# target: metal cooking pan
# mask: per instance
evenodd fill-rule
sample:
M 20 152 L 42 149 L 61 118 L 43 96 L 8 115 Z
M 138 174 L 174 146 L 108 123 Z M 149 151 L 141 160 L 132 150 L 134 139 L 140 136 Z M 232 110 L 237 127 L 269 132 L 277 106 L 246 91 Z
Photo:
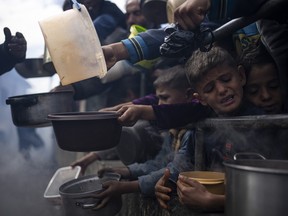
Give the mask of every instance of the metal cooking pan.
M 73 91 L 63 91 L 61 92 L 55 92 L 32 94 L 22 95 L 10 97 L 6 100 L 6 104 L 10 105 L 11 110 L 12 118 L 14 125 L 22 127 L 43 127 L 51 125 L 51 121 L 47 119 L 48 114 L 60 112 L 70 112 L 74 110 L 74 106 Z
M 51 70 L 47 70 L 44 66 L 43 58 L 28 58 L 30 59 L 25 59 L 25 61 L 17 64 L 15 66 L 16 71 L 23 77 L 26 78 L 46 77 L 48 77 L 54 75 L 56 71 Z
M 102 186 L 103 183 L 109 181 L 120 181 L 120 175 L 116 173 L 105 173 L 101 179 L 96 175 L 90 175 L 81 177 L 67 182 L 60 186 L 59 191 L 63 203 L 64 211 L 66 216 L 93 216 L 98 215 L 113 216 L 117 214 L 120 210 L 122 206 L 122 202 L 121 195 L 117 195 L 110 199 L 106 205 L 98 210 L 94 210 L 100 202 L 99 198 L 96 198 L 93 196 L 105 190 Z

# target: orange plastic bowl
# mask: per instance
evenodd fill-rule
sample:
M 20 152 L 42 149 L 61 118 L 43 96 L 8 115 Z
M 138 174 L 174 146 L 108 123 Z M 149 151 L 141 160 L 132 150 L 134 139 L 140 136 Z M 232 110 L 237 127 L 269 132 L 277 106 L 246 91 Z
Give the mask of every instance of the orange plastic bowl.
M 201 171 L 187 171 L 189 172 L 184 172 L 180 173 L 180 175 L 185 176 L 189 178 L 197 181 L 206 187 L 206 188 L 210 193 L 223 195 L 224 193 L 225 195 L 225 174 L 221 172 Z

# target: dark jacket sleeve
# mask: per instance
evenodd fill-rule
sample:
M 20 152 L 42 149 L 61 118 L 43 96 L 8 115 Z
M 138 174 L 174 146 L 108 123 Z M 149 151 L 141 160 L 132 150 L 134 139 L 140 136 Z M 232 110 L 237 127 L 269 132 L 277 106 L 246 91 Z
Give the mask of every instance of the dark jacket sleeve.
M 153 104 L 157 105 L 159 100 L 155 94 L 150 94 L 148 95 L 147 95 L 143 97 L 135 99 L 131 102 L 133 102 L 133 104 L 140 105 L 153 105 Z
M 177 104 L 157 105 L 152 105 L 153 109 L 156 116 L 156 123 L 159 127 L 164 129 L 175 128 L 182 126 L 184 126 L 190 123 L 196 122 L 215 115 L 215 114 L 212 110 L 212 109 L 197 102 L 192 102 L 190 103 Z

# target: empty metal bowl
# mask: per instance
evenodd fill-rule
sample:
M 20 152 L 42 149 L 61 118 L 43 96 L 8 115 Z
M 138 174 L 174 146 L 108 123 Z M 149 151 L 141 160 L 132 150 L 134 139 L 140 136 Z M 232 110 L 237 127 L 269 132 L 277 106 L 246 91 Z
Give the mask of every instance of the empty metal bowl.
M 55 136 L 58 144 L 61 149 L 69 151 L 85 152 L 92 151 L 96 151 L 108 149 L 114 147 L 118 144 L 122 130 L 122 126 L 118 122 L 118 114 L 110 112 L 72 112 L 68 113 L 49 114 L 47 119 L 51 120 Z

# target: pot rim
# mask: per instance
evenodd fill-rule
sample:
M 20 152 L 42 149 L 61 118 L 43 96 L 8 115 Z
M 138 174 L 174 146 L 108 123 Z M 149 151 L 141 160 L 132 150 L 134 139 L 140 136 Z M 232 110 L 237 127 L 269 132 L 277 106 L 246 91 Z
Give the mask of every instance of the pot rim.
M 246 171 L 257 172 L 273 174 L 288 174 L 288 159 L 287 161 L 283 160 L 263 160 L 259 159 L 254 160 L 250 159 L 240 159 L 242 160 L 231 161 L 227 161 L 223 162 L 224 165 L 229 168 L 241 170 Z M 266 163 L 270 164 L 275 163 L 273 167 L 268 167 L 260 166 L 256 163 L 258 162 Z M 283 168 L 277 168 L 277 164 L 279 165 L 284 163 L 285 164 L 287 164 L 287 169 Z M 247 162 L 252 163 L 248 165 L 246 164 L 241 164 L 241 162 Z
M 106 181 L 114 180 L 119 181 L 120 179 L 120 175 L 121 174 L 108 172 L 101 178 L 99 178 L 99 176 L 95 174 L 79 177 L 79 178 L 71 180 L 63 184 L 59 187 L 59 192 L 60 196 L 63 196 L 69 198 L 91 198 L 98 199 L 94 197 L 93 198 L 93 194 L 97 194 L 100 193 L 106 189 L 102 187 L 103 179 L 107 178 Z M 80 184 L 85 182 L 94 181 L 92 180 L 99 181 L 98 183 L 101 184 L 101 188 L 96 189 L 82 192 L 65 192 L 65 188 L 66 189 L 75 185 Z
M 78 121 L 85 120 L 96 120 L 116 119 L 121 115 L 114 112 L 107 112 L 90 111 L 86 112 L 74 112 L 56 113 L 50 114 L 46 117 L 50 120 L 55 121 L 70 121 L 74 120 Z
M 34 96 L 44 96 L 48 95 L 63 94 L 73 94 L 73 91 L 64 90 L 66 91 L 52 92 L 45 92 L 41 93 L 29 94 L 19 95 L 8 97 L 8 99 L 16 99 L 25 97 Z
M 88 175 L 90 176 L 80 177 L 81 178 L 71 180 L 63 184 L 59 187 L 59 194 L 62 196 L 73 198 L 76 198 L 87 197 L 87 195 L 90 195 L 94 193 L 100 192 L 104 189 L 101 187 L 101 188 L 88 191 L 80 192 L 82 191 L 70 193 L 69 192 L 65 192 L 65 188 L 66 189 L 73 186 L 74 185 L 81 184 L 81 183 L 93 180 L 100 180 L 100 178 L 96 175 Z

